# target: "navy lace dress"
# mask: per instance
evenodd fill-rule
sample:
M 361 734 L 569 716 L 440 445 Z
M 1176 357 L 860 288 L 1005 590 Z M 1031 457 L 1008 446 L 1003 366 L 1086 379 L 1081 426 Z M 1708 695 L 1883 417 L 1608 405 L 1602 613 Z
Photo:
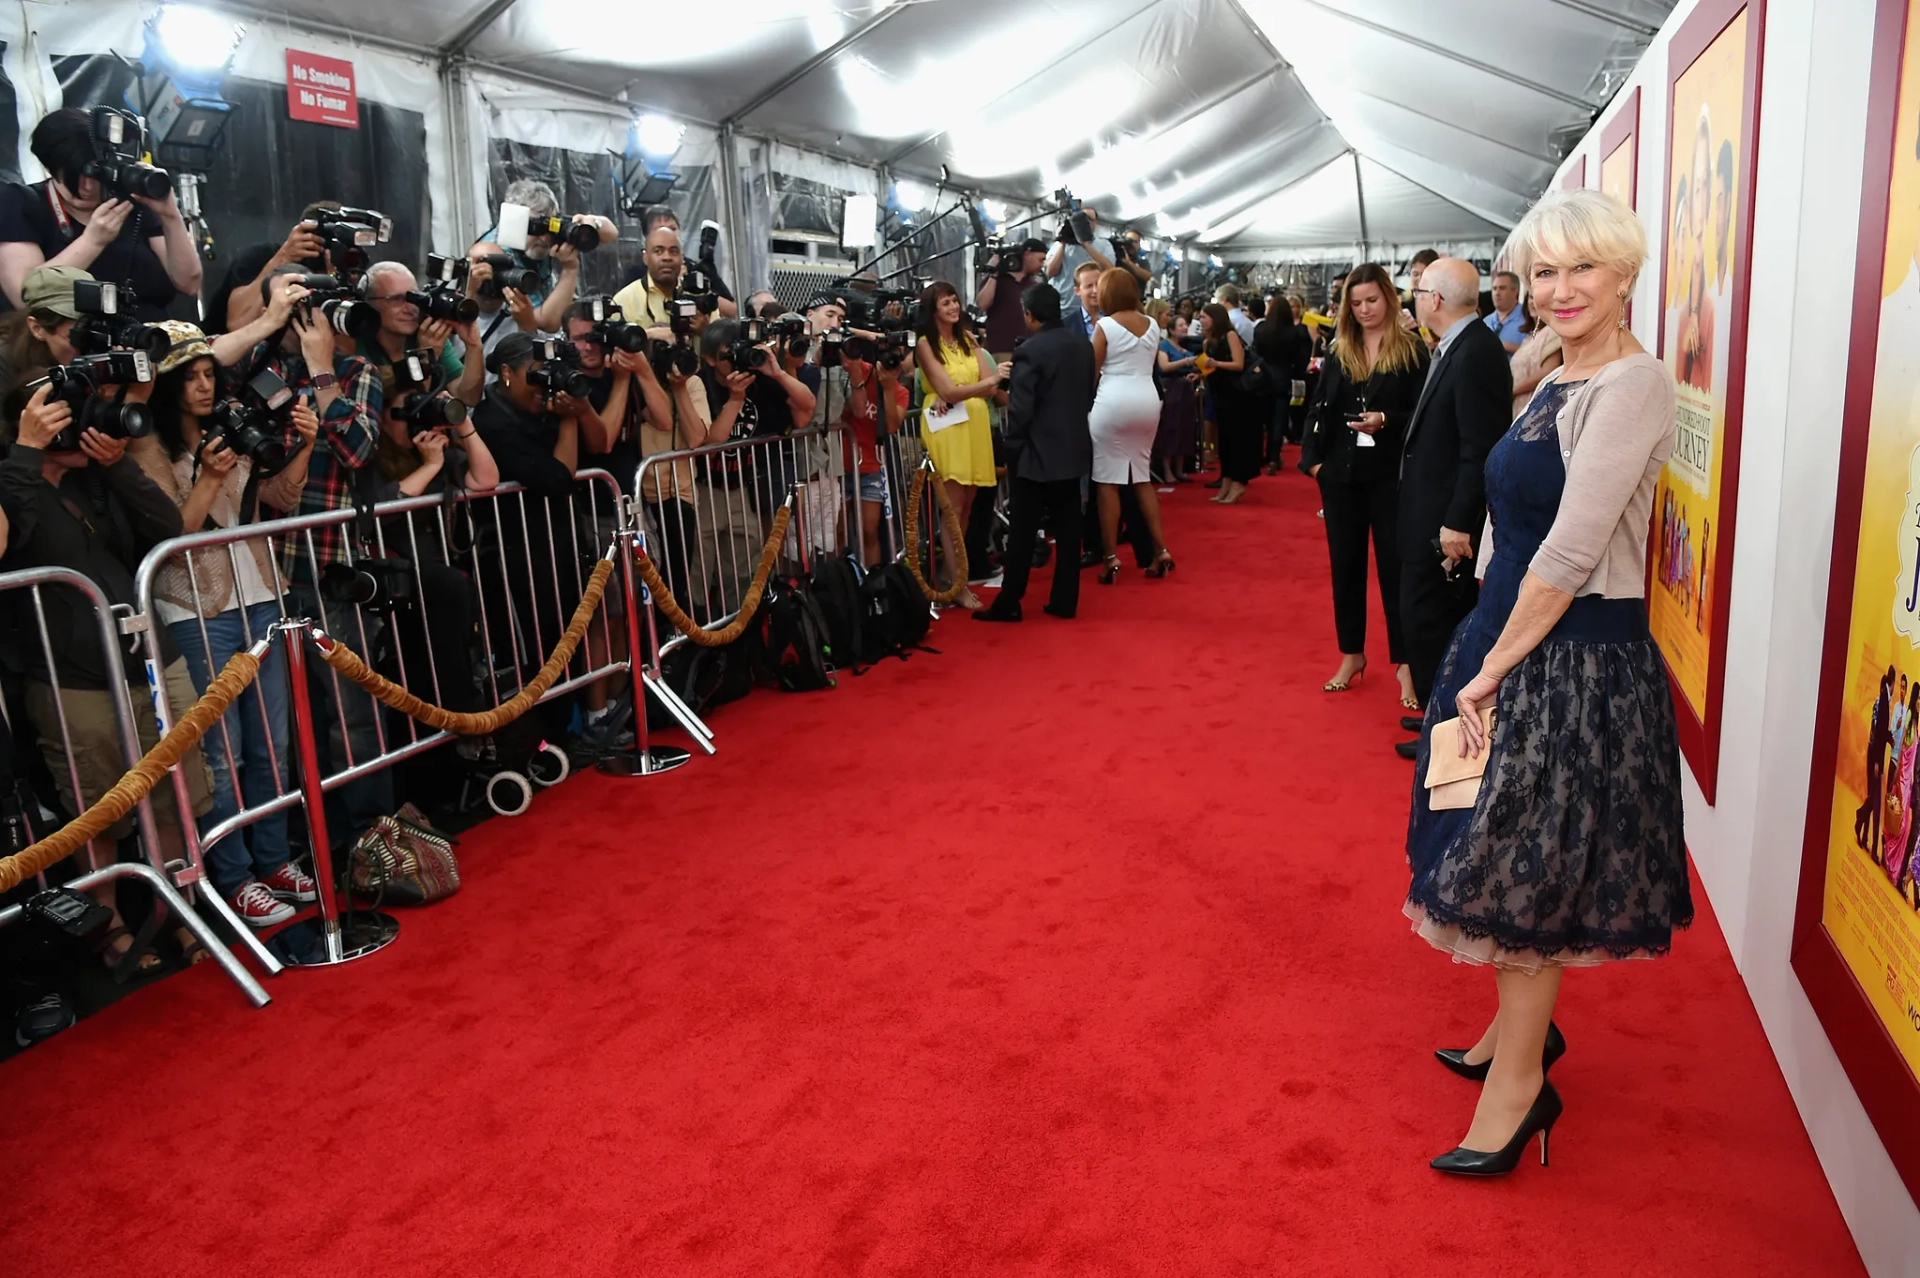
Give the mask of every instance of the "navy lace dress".
M 1493 548 L 1476 609 L 1459 626 L 1436 677 L 1428 725 L 1420 744 L 1407 846 L 1413 878 L 1405 911 L 1423 936 L 1458 959 L 1527 969 L 1660 954 L 1669 948 L 1674 927 L 1688 925 L 1693 915 L 1683 838 L 1679 758 L 1670 689 L 1661 657 L 1650 635 L 1644 599 L 1579 596 L 1547 637 L 1501 682 L 1487 767 L 1474 808 L 1432 811 L 1425 786 L 1431 723 L 1455 716 L 1457 692 L 1477 674 L 1505 625 L 1531 561 L 1554 523 L 1566 481 L 1556 419 L 1574 385 L 1547 384 L 1486 459 L 1485 482 L 1494 524 Z

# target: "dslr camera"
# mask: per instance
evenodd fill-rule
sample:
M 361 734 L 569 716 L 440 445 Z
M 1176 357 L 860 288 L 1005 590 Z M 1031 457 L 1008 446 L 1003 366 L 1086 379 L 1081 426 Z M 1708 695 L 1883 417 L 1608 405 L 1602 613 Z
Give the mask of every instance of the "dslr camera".
M 326 599 L 343 604 L 351 604 L 378 615 L 389 615 L 401 609 L 410 609 L 415 601 L 413 565 L 408 559 L 391 557 L 364 557 L 352 563 L 330 563 L 323 568 L 320 581 L 320 592 Z
M 264 369 L 244 384 L 241 394 L 216 401 L 203 438 L 203 450 L 221 444 L 237 455 L 248 459 L 255 473 L 265 478 L 284 468 L 293 453 L 287 448 L 287 412 L 293 401 L 293 392 L 271 369 Z
M 478 303 L 463 292 L 471 264 L 464 258 L 429 253 L 425 273 L 422 281 L 427 287 L 406 292 L 405 300 L 418 308 L 423 318 L 431 318 L 462 325 L 472 322 L 479 314 Z
M 589 320 L 593 326 L 583 338 L 608 350 L 637 353 L 647 348 L 649 339 L 644 327 L 627 322 L 622 308 L 611 296 L 601 295 L 584 299 L 575 304 L 575 316 Z
M 442 385 L 436 357 L 429 349 L 410 349 L 392 364 L 394 388 L 387 408 L 409 425 L 409 434 L 428 430 L 458 426 L 467 420 L 468 407 Z
M 770 321 L 762 321 L 764 336 L 762 340 L 775 340 L 782 344 L 780 348 L 788 358 L 804 359 L 811 348 L 812 338 L 807 321 L 803 315 L 789 311 Z
M 171 190 L 171 177 L 167 171 L 146 162 L 148 152 L 146 123 L 138 114 L 106 106 L 97 106 L 90 111 L 94 159 L 82 169 L 82 175 L 96 178 L 109 198 L 130 199 L 136 196 L 155 200 L 164 199 Z
M 487 263 L 492 269 L 491 277 L 482 281 L 479 287 L 480 296 L 490 299 L 502 298 L 506 289 L 511 288 L 522 293 L 532 293 L 540 287 L 541 277 L 538 271 L 520 267 L 514 258 L 506 253 L 494 253 L 481 256 L 474 261 Z
M 763 342 L 768 341 L 765 322 L 757 319 L 743 319 L 737 322 L 737 335 L 724 353 L 733 368 L 738 371 L 759 371 L 768 365 L 770 358 L 769 353 L 761 347 Z
M 153 381 L 152 363 L 145 351 L 118 349 L 96 354 L 78 356 L 66 365 L 50 367 L 43 378 L 49 388 L 47 402 L 64 401 L 72 408 L 72 421 L 47 445 L 47 451 L 78 451 L 80 435 L 90 428 L 112 438 L 140 438 L 152 432 L 153 416 L 146 404 L 114 401 L 105 397 L 109 388 Z M 30 394 L 37 383 L 27 385 Z
M 563 394 L 578 399 L 586 399 L 593 387 L 593 380 L 579 367 L 580 357 L 578 350 L 569 342 L 558 338 L 544 338 L 538 342 L 539 362 L 527 372 L 528 384 L 540 389 L 548 402 Z
M 336 270 L 345 273 L 362 272 L 372 261 L 371 250 L 391 240 L 392 219 L 374 210 L 343 208 L 338 210 L 316 210 L 310 218 Z
M 702 313 L 701 298 L 677 296 L 669 301 L 669 328 L 673 336 L 671 341 L 654 339 L 650 344 L 650 361 L 658 379 L 665 383 L 670 372 L 677 371 L 683 376 L 691 376 L 699 369 L 699 358 L 692 341 L 698 316 Z
M 170 343 L 164 331 L 135 320 L 128 314 L 138 303 L 138 297 L 131 289 L 107 281 L 83 280 L 74 284 L 74 303 L 79 316 L 69 332 L 69 342 L 82 354 L 105 354 L 115 350 L 143 351 L 149 359 L 156 362 L 164 358 L 170 349 Z
M 529 217 L 527 232 L 529 236 L 545 234 L 553 236 L 557 242 L 570 245 L 580 252 L 589 252 L 598 248 L 601 242 L 598 227 L 590 223 L 577 222 L 560 216 Z
M 687 263 L 675 296 L 675 300 L 689 300 L 695 304 L 699 312 L 710 315 L 717 311 L 719 301 L 710 267 L 701 262 Z

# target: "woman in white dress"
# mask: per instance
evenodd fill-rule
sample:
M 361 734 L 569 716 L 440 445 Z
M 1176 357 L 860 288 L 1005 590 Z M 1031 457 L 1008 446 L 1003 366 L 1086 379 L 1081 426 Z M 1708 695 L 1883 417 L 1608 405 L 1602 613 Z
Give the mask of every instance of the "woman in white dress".
M 1152 377 L 1161 341 L 1161 327 L 1141 311 L 1137 279 L 1125 269 L 1112 268 L 1100 276 L 1098 298 L 1101 315 L 1091 335 L 1100 383 L 1089 420 L 1094 448 L 1093 475 L 1106 560 L 1098 579 L 1102 585 L 1114 583 L 1122 565 L 1116 553 L 1120 510 L 1120 485 L 1132 485 L 1157 551 L 1153 564 L 1145 570 L 1148 577 L 1163 577 L 1176 566 L 1165 545 L 1160 510 L 1150 471 L 1150 456 L 1160 423 L 1161 402 Z

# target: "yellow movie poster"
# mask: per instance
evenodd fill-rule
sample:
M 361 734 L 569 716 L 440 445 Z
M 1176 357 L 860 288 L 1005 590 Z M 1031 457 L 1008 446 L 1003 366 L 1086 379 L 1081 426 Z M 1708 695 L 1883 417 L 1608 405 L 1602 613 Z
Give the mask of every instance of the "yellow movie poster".
M 1629 136 L 1617 145 L 1602 158 L 1600 169 L 1600 188 L 1603 193 L 1618 199 L 1629 207 L 1634 207 L 1633 165 L 1635 148 L 1633 138 Z
M 1734 295 L 1740 190 L 1750 176 L 1742 171 L 1747 150 L 1742 132 L 1749 13 L 1744 8 L 1674 83 L 1670 126 L 1663 343 L 1662 356 L 1674 375 L 1678 397 L 1674 447 L 1656 488 L 1654 566 L 1649 606 L 1651 630 L 1695 719 L 1706 722 L 1713 628 L 1725 584 L 1715 578 L 1716 542 L 1726 534 L 1720 518 L 1729 372 L 1729 338 L 1733 312 L 1747 301 Z
M 1920 15 L 1910 11 L 1903 50 L 1881 287 L 1880 314 L 1841 709 L 1822 914 L 1823 924 L 1909 1066 L 1920 1075 L 1920 891 L 1915 882 L 1915 856 L 1920 827 L 1913 810 L 1920 797 L 1920 501 L 1920 159 Z

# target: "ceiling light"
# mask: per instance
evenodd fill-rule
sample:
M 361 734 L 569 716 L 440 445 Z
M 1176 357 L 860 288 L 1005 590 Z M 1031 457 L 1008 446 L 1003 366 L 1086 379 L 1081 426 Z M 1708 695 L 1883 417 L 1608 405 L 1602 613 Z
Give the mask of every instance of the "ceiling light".
M 988 218 L 997 224 L 1004 223 L 1008 217 L 1008 208 L 1002 201 L 991 199 L 982 199 L 981 208 Z
M 185 71 L 216 72 L 224 70 L 229 64 L 244 32 L 244 26 L 229 21 L 205 9 L 190 5 L 166 4 L 156 14 L 154 24 L 162 49 L 178 69 Z
M 683 126 L 668 118 L 652 114 L 642 114 L 635 121 L 635 133 L 638 146 L 643 154 L 659 157 L 670 157 L 679 150 L 685 130 Z
M 921 183 L 906 179 L 900 179 L 894 183 L 894 197 L 902 208 L 911 211 L 923 211 L 929 209 L 936 200 L 933 191 Z

